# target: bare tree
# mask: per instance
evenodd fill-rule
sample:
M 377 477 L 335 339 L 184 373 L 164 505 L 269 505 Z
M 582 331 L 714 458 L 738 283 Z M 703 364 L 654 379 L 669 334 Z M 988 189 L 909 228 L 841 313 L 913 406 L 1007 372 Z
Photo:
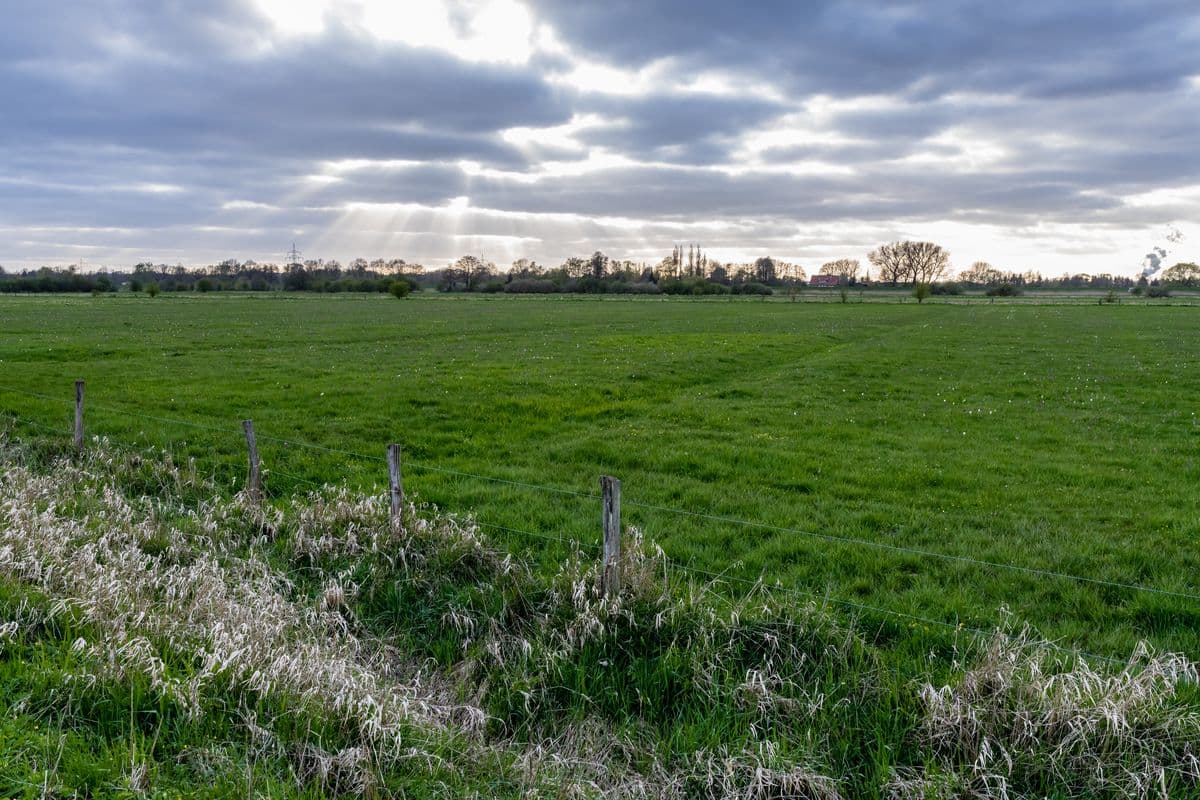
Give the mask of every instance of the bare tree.
M 894 284 L 902 282 L 916 284 L 929 283 L 938 279 L 947 271 L 950 253 L 934 243 L 905 240 L 882 245 L 869 253 L 867 259 L 880 270 L 880 280 Z
M 966 282 L 979 285 L 989 285 L 1001 283 L 1004 277 L 1002 272 L 994 267 L 990 263 L 983 261 L 976 261 L 970 267 L 959 274 L 959 279 Z
M 823 264 L 819 270 L 819 274 L 826 275 L 836 275 L 841 277 L 846 284 L 856 279 L 861 265 L 857 259 L 839 259 Z
M 478 281 L 479 277 L 487 270 L 487 264 L 477 257 L 472 255 L 465 255 L 456 261 L 453 268 L 454 273 L 451 277 L 451 288 L 457 278 L 462 280 L 467 291 L 471 290 Z

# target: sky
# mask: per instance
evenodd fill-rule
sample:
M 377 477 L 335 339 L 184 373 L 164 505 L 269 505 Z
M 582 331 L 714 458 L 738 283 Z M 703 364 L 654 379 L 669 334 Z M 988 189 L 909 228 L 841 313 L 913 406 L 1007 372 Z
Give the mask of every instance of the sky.
M 436 268 L 468 252 L 505 266 L 521 256 L 550 266 L 600 249 L 613 258 L 656 263 L 677 243 L 698 243 L 715 259 L 742 263 L 768 254 L 814 271 L 826 260 L 860 258 L 879 243 L 913 237 L 946 246 L 957 270 L 983 259 L 1006 271 L 1138 274 L 1155 246 L 1170 251 L 1163 265 L 1200 260 L 1200 9 L 1195 0 L 1085 3 L 1074 0 L 930 0 L 923 2 L 636 0 L 170 0 L 0 0 L 0 264 L 7 269 L 83 263 L 85 269 L 127 267 L 140 261 L 198 266 L 231 258 L 281 263 L 293 242 L 307 259 L 399 258 Z

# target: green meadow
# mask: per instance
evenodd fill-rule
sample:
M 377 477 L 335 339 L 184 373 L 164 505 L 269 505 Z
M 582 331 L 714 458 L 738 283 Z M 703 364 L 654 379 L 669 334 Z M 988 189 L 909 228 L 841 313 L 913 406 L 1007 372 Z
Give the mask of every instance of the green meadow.
M 235 490 L 245 476 L 241 419 L 253 418 L 267 472 L 267 492 L 278 501 L 327 482 L 367 488 L 385 481 L 385 444 L 402 444 L 406 492 L 452 513 L 474 515 L 491 537 L 552 573 L 576 541 L 595 549 L 600 540 L 599 475 L 612 474 L 623 482 L 623 519 L 661 545 L 676 569 L 718 574 L 733 593 L 759 578 L 789 595 L 820 600 L 868 621 L 884 639 L 916 649 L 959 637 L 949 626 L 989 630 L 1002 622 L 1026 623 L 1064 645 L 1123 659 L 1138 640 L 1200 656 L 1200 601 L 1182 595 L 1200 595 L 1200 319 L 1195 308 L 1167 305 L 831 303 L 743 300 L 413 296 L 409 298 L 273 295 L 0 298 L 0 412 L 31 435 L 68 438 L 75 378 L 86 379 L 87 432 L 121 446 L 164 448 Z

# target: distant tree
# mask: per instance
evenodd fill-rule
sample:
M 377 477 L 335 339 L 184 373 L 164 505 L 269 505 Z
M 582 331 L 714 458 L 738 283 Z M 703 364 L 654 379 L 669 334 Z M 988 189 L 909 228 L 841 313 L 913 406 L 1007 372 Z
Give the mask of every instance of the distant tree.
M 598 279 L 604 278 L 608 270 L 609 261 L 609 257 L 597 249 L 593 254 L 588 261 L 588 271 L 593 278 Z
M 985 261 L 976 261 L 967 269 L 961 272 L 958 278 L 962 281 L 983 286 L 998 284 L 1004 279 L 1003 273 Z
M 562 264 L 561 268 L 568 278 L 580 278 L 588 274 L 590 269 L 590 262 L 578 257 L 570 257 Z
M 775 264 L 776 281 L 801 282 L 806 279 L 806 271 L 801 265 L 783 261 L 776 261 Z
M 923 300 L 929 297 L 932 292 L 932 284 L 925 282 L 919 282 L 914 285 L 912 294 L 917 299 L 919 304 L 923 303 Z
M 859 263 L 858 258 L 839 258 L 838 260 L 830 261 L 822 265 L 817 275 L 834 275 L 845 278 L 846 283 L 852 283 L 858 276 L 859 267 L 863 265 Z
M 754 263 L 754 276 L 756 281 L 765 285 L 769 285 L 776 282 L 777 277 L 776 262 L 770 257 L 759 257 Z
M 880 270 L 880 279 L 891 284 L 904 283 L 931 283 L 941 277 L 947 270 L 949 263 L 949 253 L 934 243 L 905 240 L 882 245 L 868 254 L 868 259 Z
M 839 259 L 823 264 L 819 270 L 819 274 L 826 275 L 836 275 L 842 277 L 844 283 L 853 283 L 856 279 L 861 265 L 857 259 Z
M 481 276 L 485 273 L 487 266 L 482 260 L 473 255 L 465 255 L 456 261 L 453 267 L 454 274 L 451 281 L 451 289 L 457 280 L 461 280 L 466 290 L 471 291 L 477 284 Z
M 1166 283 L 1187 286 L 1193 286 L 1200 285 L 1200 265 L 1188 262 L 1180 262 L 1165 270 L 1160 277 L 1161 282 Z

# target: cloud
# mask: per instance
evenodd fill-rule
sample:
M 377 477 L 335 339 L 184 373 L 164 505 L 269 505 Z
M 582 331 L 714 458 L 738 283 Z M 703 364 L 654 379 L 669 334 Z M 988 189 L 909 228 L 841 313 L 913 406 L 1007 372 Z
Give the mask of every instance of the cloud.
M 223 0 L 199 5 L 127 0 L 26 4 L 0 27 L 0 160 L 0 262 L 9 267 L 69 261 L 128 263 L 133 256 L 199 264 L 228 257 L 271 259 L 296 236 L 314 257 L 394 256 L 437 262 L 472 248 L 553 262 L 596 249 L 649 258 L 680 238 L 695 239 L 736 260 L 772 252 L 786 258 L 861 257 L 879 237 L 948 235 L 976 257 L 1000 263 L 1043 257 L 1037 268 L 1135 272 L 1165 224 L 1195 218 L 1200 210 L 1200 164 L 1193 155 L 1200 96 L 1195 56 L 1200 30 L 1192 2 L 1153 2 L 1092 7 L 1058 0 L 1028 4 L 768 0 L 750 7 L 714 2 L 616 0 L 602 5 L 548 0 L 419 0 L 401 5 L 374 0 Z

